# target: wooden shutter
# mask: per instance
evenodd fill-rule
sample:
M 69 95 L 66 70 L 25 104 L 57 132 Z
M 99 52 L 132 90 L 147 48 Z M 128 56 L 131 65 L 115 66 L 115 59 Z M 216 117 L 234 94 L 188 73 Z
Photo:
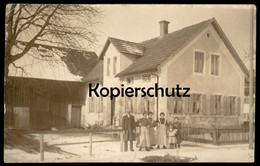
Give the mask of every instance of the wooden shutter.
M 223 96 L 223 100 L 222 109 L 222 115 L 227 115 L 227 96 Z
M 240 116 L 241 106 L 241 97 L 237 97 L 237 104 L 236 102 L 237 106 L 236 109 L 237 107 L 236 111 L 236 115 Z
M 231 97 L 227 96 L 227 106 L 226 115 L 230 115 L 230 98 Z
M 189 105 L 189 101 L 190 97 L 183 97 L 184 101 L 182 102 L 184 102 L 183 107 L 184 111 L 184 114 L 188 114 Z
M 201 102 L 202 106 L 202 114 L 205 115 L 207 114 L 206 101 L 206 96 L 204 93 L 202 96 L 202 104 Z
M 174 100 L 176 100 L 172 97 L 168 97 L 167 102 L 167 109 L 169 114 L 173 113 L 174 104 Z
M 192 106 L 194 96 L 192 93 L 191 95 L 188 102 L 188 114 L 192 114 L 193 110 L 192 112 L 193 104 Z
M 140 94 L 139 94 L 137 98 L 137 112 L 139 115 L 142 111 L 142 98 Z
M 144 103 L 145 98 L 143 97 L 141 97 L 141 112 L 142 114 L 145 110 L 145 101 Z
M 214 100 L 215 96 L 214 95 L 210 95 L 210 114 L 213 115 L 214 115 L 214 109 L 215 105 Z
M 150 103 L 149 101 L 150 106 L 149 107 L 151 112 L 155 113 L 154 109 L 155 103 L 154 105 L 155 101 L 154 103 L 155 98 L 154 97 L 150 97 Z
M 136 115 L 137 111 L 137 97 L 133 97 L 132 99 L 133 105 L 133 113 L 135 113 Z

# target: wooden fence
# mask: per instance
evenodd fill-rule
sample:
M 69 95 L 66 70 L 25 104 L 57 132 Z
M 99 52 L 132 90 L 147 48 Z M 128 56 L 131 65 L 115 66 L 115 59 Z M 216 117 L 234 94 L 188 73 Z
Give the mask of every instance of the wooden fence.
M 235 126 L 221 127 L 210 127 L 206 126 L 202 127 L 188 126 L 183 126 L 182 129 L 182 134 L 183 140 L 190 141 L 205 143 L 217 144 L 234 143 L 239 143 L 248 142 L 249 138 L 249 129 L 246 127 Z
M 47 134 L 51 134 L 68 133 L 84 133 L 89 134 L 89 157 L 93 156 L 92 155 L 92 147 L 93 142 L 92 138 L 93 134 L 98 133 L 104 133 L 102 132 L 111 133 L 120 133 L 120 151 L 123 152 L 123 134 L 122 129 L 101 129 L 95 130 L 89 129 L 91 130 L 74 130 L 70 131 L 66 130 L 48 131 L 43 131 L 39 133 L 39 131 L 25 131 L 23 132 L 34 133 L 38 133 L 40 138 L 40 161 L 44 161 L 44 135 Z

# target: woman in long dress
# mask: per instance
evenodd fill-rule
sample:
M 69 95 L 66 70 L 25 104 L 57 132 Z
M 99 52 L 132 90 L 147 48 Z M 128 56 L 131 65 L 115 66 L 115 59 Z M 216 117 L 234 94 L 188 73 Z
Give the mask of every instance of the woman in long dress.
M 166 149 L 167 139 L 167 122 L 165 118 L 165 113 L 161 112 L 163 113 L 160 113 L 160 117 L 157 121 L 157 126 L 156 137 L 156 141 L 157 149 L 159 149 L 161 144 L 162 147 L 163 145 L 163 149 Z

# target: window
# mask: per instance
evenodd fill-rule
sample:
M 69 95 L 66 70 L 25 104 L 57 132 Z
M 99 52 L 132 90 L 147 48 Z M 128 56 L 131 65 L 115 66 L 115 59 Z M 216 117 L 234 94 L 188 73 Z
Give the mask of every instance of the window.
M 221 95 L 214 95 L 213 98 L 214 103 L 212 104 L 214 105 L 213 108 L 213 114 L 217 115 L 221 115 L 221 111 L 222 97 Z
M 100 96 L 100 108 L 99 112 L 102 113 L 103 113 L 103 98 L 104 97 Z
M 150 103 L 148 99 L 145 99 L 144 102 L 144 110 L 145 112 L 149 112 L 150 110 L 150 106 L 149 108 L 150 104 Z
M 134 81 L 134 77 L 127 77 L 126 80 L 127 84 L 132 84 Z
M 230 96 L 228 97 L 227 106 L 227 115 L 235 115 L 235 111 L 236 107 L 235 109 L 236 103 L 236 97 L 232 96 Z
M 201 94 L 192 94 L 192 111 L 191 109 L 193 115 L 194 114 L 200 114 L 202 108 L 201 107 L 202 103 L 201 98 Z
M 89 112 L 95 112 L 95 97 L 91 97 L 90 96 L 89 101 L 90 99 L 89 104 L 90 102 L 89 107 Z
M 249 98 L 247 97 L 244 98 L 244 103 L 247 104 L 249 103 Z
M 194 72 L 199 73 L 203 73 L 204 69 L 204 52 L 195 51 L 195 62 L 194 66 L 195 64 L 194 68 Z
M 129 97 L 127 97 L 126 100 L 126 109 L 125 110 L 129 109 L 129 110 L 133 111 L 133 99 Z
M 111 75 L 110 74 L 110 58 L 108 58 L 107 61 L 107 76 Z
M 218 55 L 213 55 L 212 53 L 211 58 L 211 75 L 214 75 L 219 76 L 219 72 L 220 73 L 219 71 L 220 67 L 219 69 L 220 60 L 220 56 Z
M 117 57 L 114 57 L 113 60 L 114 61 L 113 64 L 113 73 L 115 76 L 116 72 L 117 60 Z
M 151 75 L 147 74 L 143 74 L 145 75 L 142 75 L 142 79 L 146 82 L 150 82 L 151 80 Z
M 182 97 L 176 97 L 172 98 L 168 98 L 168 109 L 170 114 L 183 114 L 184 112 L 184 101 Z

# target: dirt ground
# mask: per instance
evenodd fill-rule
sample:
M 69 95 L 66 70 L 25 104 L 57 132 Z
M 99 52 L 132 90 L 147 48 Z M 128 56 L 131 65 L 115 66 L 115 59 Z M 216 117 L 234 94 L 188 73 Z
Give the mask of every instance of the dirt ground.
M 49 146 L 49 150 L 44 151 L 44 162 L 145 162 L 141 159 L 151 156 L 177 156 L 180 158 L 188 158 L 192 162 L 254 162 L 254 150 L 250 150 L 247 144 L 224 145 L 214 146 L 216 145 L 203 144 L 183 141 L 180 150 L 172 149 L 155 149 L 148 152 L 144 151 L 139 151 L 138 148 L 134 148 L 134 152 L 129 151 L 127 152 L 120 152 L 120 142 L 118 137 L 112 137 L 112 134 L 93 134 L 92 141 L 93 139 L 92 150 L 92 156 L 89 155 L 89 135 L 82 133 L 70 133 L 64 134 L 48 134 L 44 135 L 45 146 Z M 8 163 L 27 162 L 40 162 L 40 153 L 37 151 L 33 152 L 27 151 L 21 148 L 10 147 L 4 148 L 4 162 Z M 39 134 L 29 134 L 33 139 L 39 141 Z M 57 151 L 50 150 L 51 147 L 61 149 Z M 32 145 L 37 147 L 37 144 Z

